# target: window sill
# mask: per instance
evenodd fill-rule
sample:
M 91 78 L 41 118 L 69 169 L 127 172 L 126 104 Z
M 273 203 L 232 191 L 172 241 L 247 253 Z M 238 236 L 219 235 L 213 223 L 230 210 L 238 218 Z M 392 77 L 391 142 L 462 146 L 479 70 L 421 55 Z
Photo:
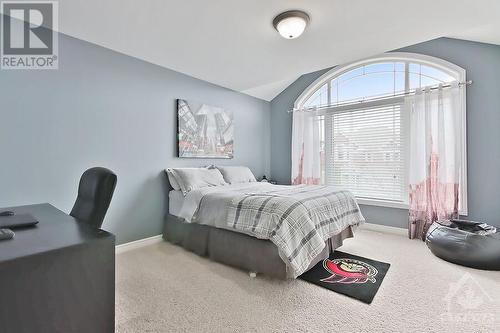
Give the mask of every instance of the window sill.
M 372 199 L 360 198 L 355 199 L 357 200 L 358 204 L 362 205 L 366 205 L 384 207 L 391 208 L 404 209 L 408 209 L 409 207 L 408 203 L 401 202 L 397 202 L 381 200 Z
M 399 202 L 395 202 L 380 200 L 370 199 L 360 198 L 356 198 L 358 204 L 362 205 L 366 205 L 383 207 L 390 208 L 405 209 L 409 209 L 409 205 L 407 203 Z M 464 210 L 460 210 L 459 213 L 460 216 L 468 216 L 468 211 Z

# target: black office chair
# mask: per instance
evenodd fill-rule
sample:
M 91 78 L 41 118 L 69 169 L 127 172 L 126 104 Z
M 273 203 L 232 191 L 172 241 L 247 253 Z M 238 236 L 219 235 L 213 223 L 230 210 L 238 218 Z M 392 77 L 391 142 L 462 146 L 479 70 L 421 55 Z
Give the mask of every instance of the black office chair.
M 100 167 L 96 167 L 86 170 L 82 175 L 79 183 L 78 194 L 76 201 L 70 214 L 80 222 L 90 225 L 96 228 L 100 228 L 102 224 L 112 198 L 117 181 L 117 177 L 111 170 Z

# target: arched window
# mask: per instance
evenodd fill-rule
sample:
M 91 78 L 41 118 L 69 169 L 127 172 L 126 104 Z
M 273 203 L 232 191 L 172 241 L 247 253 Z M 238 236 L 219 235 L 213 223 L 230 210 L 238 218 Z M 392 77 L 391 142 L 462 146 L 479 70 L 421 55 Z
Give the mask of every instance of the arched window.
M 403 53 L 390 53 L 360 61 L 344 66 L 334 68 L 322 76 L 303 92 L 295 102 L 295 108 L 302 108 L 328 106 L 339 104 L 362 101 L 383 97 L 393 96 L 414 91 L 415 89 L 458 81 L 461 82 L 465 80 L 465 70 L 453 64 L 438 58 L 417 54 Z
M 335 186 L 349 189 L 357 196 L 360 203 L 404 208 L 408 207 L 408 143 L 409 117 L 404 111 L 404 97 L 414 93 L 420 88 L 426 88 L 466 81 L 465 70 L 453 64 L 437 58 L 412 53 L 389 53 L 380 56 L 336 67 L 322 76 L 313 83 L 299 96 L 294 105 L 295 109 L 318 109 L 321 138 L 321 178 L 324 183 Z M 466 214 L 466 162 L 464 157 L 461 174 L 460 212 Z M 465 133 L 465 89 L 461 89 L 463 102 L 461 110 Z M 465 135 L 463 144 L 465 157 Z

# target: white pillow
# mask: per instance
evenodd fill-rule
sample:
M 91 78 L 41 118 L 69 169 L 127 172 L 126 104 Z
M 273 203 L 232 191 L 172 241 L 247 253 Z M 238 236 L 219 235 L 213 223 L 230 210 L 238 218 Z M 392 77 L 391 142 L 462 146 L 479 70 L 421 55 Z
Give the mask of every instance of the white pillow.
M 173 173 L 172 168 L 169 168 L 165 169 L 165 173 L 166 172 L 171 186 L 174 190 L 179 191 L 181 190 L 180 182 L 177 178 L 176 180 L 176 175 Z M 208 165 L 206 166 L 201 167 L 181 168 L 183 169 L 195 169 L 197 170 L 201 168 L 209 169 L 213 169 L 216 167 L 213 165 Z M 181 169 L 180 168 L 176 168 L 179 169 Z
M 243 183 L 252 182 L 256 182 L 256 179 L 252 172 L 248 167 L 242 166 L 217 166 L 217 169 L 219 169 L 223 176 L 225 181 L 230 184 Z
M 168 168 L 164 170 L 167 174 L 169 181 L 169 182 L 171 186 L 174 190 L 179 191 L 181 190 L 180 186 L 176 179 L 174 173 L 173 175 L 172 169 Z
M 201 188 L 211 186 L 227 185 L 221 173 L 218 169 L 196 168 L 173 168 L 171 170 L 184 195 L 185 195 L 190 191 Z

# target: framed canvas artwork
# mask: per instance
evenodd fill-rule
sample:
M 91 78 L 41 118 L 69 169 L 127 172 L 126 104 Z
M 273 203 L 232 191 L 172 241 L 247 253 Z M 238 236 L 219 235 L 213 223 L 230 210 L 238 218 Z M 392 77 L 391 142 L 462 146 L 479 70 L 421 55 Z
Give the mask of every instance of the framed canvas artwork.
M 229 159 L 233 158 L 233 147 L 234 143 L 233 132 L 233 116 L 232 112 L 223 108 L 181 99 L 177 99 L 178 115 L 178 157 L 187 158 L 220 158 Z

